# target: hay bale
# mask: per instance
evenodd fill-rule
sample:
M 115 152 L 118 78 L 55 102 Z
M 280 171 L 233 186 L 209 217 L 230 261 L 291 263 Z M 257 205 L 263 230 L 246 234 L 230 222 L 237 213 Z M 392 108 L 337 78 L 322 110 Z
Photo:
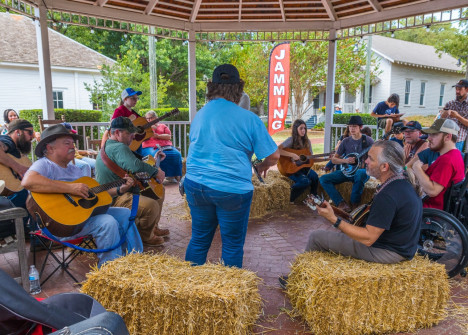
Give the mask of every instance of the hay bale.
M 87 275 L 88 278 L 81 290 L 99 301 L 106 309 L 116 312 L 122 316 L 131 334 L 247 334 L 261 312 L 261 299 L 257 288 L 261 280 L 254 272 L 237 268 L 210 264 L 194 267 L 189 263 L 167 255 L 131 254 L 106 264 L 99 270 L 95 270 Z
M 253 175 L 252 182 L 254 186 L 254 191 L 250 211 L 249 218 L 256 218 L 261 217 L 273 211 L 286 209 L 289 204 L 291 180 L 277 171 L 271 170 L 264 179 L 265 183 L 264 184 L 259 182 L 257 177 Z M 184 207 L 186 210 L 188 216 L 188 220 L 191 220 L 190 211 L 186 198 L 184 196 Z
M 287 292 L 293 307 L 306 321 L 314 334 L 378 334 L 390 332 L 412 332 L 419 328 L 431 327 L 446 317 L 446 307 L 450 292 L 449 283 L 444 266 L 417 256 L 411 261 L 388 265 L 373 263 L 323 252 L 309 252 L 298 256 L 294 262 L 288 281 Z

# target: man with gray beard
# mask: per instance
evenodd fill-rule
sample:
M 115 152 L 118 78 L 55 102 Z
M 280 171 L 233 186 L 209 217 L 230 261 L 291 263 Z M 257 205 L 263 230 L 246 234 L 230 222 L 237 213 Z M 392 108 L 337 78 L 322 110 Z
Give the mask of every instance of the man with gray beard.
M 9 125 L 7 135 L 0 135 L 0 164 L 12 170 L 12 176 L 0 176 L 0 179 L 14 178 L 13 171 L 18 178 L 22 178 L 31 164 L 28 158 L 23 157 L 31 152 L 31 142 L 34 137 L 33 125 L 29 121 L 22 119 L 15 119 Z M 8 199 L 17 207 L 21 207 L 26 209 L 26 199 L 29 193 L 24 189 L 15 193 L 9 192 Z M 24 221 L 28 221 L 26 217 Z

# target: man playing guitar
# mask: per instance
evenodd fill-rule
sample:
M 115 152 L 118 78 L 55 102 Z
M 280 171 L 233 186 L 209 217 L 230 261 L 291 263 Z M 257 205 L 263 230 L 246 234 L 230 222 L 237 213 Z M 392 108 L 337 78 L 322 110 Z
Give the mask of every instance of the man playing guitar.
M 338 230 L 316 230 L 311 233 L 305 251 L 329 251 L 367 261 L 388 264 L 412 259 L 416 252 L 422 215 L 422 204 L 414 183 L 414 176 L 409 177 L 404 174 L 405 158 L 403 150 L 400 145 L 392 141 L 377 141 L 369 151 L 366 170 L 369 175 L 379 179 L 381 183 L 374 197 L 365 226 L 361 227 L 355 226 L 337 217 L 329 203 L 325 201 L 323 208 L 317 207 L 318 213 L 329 221 Z M 285 286 L 287 278 L 280 277 L 281 286 Z
M 45 129 L 35 150 L 36 156 L 40 158 L 33 164 L 25 175 L 22 181 L 24 188 L 32 192 L 41 193 L 54 193 L 69 194 L 85 198 L 90 194 L 88 185 L 81 183 L 63 183 L 73 181 L 83 176 L 82 170 L 70 163 L 73 159 L 75 154 L 74 141 L 78 139 L 77 135 L 71 133 L 61 124 L 56 124 Z M 142 243 L 136 227 L 132 224 L 128 229 L 130 213 L 130 209 L 113 207 L 108 209 L 106 213 L 93 216 L 86 221 L 81 231 L 73 236 L 65 237 L 71 239 L 87 235 L 92 235 L 98 249 L 110 248 L 118 244 L 121 239 L 121 234 L 126 233 L 126 240 L 124 244 L 116 249 L 98 254 L 98 267 L 105 262 L 110 261 L 131 251 L 142 252 Z M 125 185 L 120 186 L 120 192 L 127 192 L 133 184 L 133 180 L 127 176 Z M 108 191 L 111 196 L 117 195 L 117 187 Z M 73 212 L 68 214 L 73 217 Z
M 369 178 L 364 168 L 360 167 L 353 176 L 347 176 L 340 170 L 324 175 L 320 178 L 320 183 L 331 199 L 336 206 L 345 211 L 349 211 L 359 205 L 364 185 Z M 352 164 L 356 163 L 354 157 L 350 157 L 346 158 L 345 156 L 352 153 L 360 153 L 369 148 L 374 142 L 372 138 L 360 132 L 363 126 L 362 117 L 354 115 L 349 120 L 348 125 L 350 136 L 344 139 L 337 150 L 336 154 L 332 159 L 332 164 Z M 351 195 L 351 209 L 340 194 L 336 189 L 335 185 L 340 184 L 350 180 L 353 184 Z
M 161 184 L 165 177 L 163 170 L 145 163 L 135 156 L 129 147 L 138 129 L 133 124 L 129 118 L 120 116 L 112 120 L 110 130 L 110 137 L 96 159 L 96 180 L 101 184 L 108 183 L 121 178 L 109 166 L 108 159 L 114 163 L 118 168 L 135 174 L 141 172 L 145 173 L 150 177 L 155 177 Z M 150 246 L 156 246 L 164 243 L 163 236 L 169 235 L 169 229 L 160 229 L 158 225 L 161 215 L 164 198 L 164 192 L 158 200 L 142 195 L 140 197 L 136 223 L 144 244 Z M 132 197 L 130 193 L 118 192 L 114 204 L 116 206 L 131 208 L 132 202 Z M 107 157 L 103 157 L 103 149 Z
M 24 175 L 28 169 L 31 163 L 25 155 L 29 154 L 31 150 L 31 142 L 34 137 L 33 125 L 29 121 L 21 119 L 15 119 L 9 125 L 9 130 L 7 135 L 0 135 L 0 164 L 7 168 L 10 171 L 5 171 L 5 176 L 2 169 L 2 174 L 1 179 L 5 181 L 7 185 L 6 188 L 9 189 L 8 182 L 9 177 L 18 184 L 18 191 L 16 187 L 14 192 L 9 192 L 8 197 L 11 202 L 17 207 L 21 207 L 26 209 L 26 201 L 28 194 L 27 190 L 21 189 L 20 180 Z

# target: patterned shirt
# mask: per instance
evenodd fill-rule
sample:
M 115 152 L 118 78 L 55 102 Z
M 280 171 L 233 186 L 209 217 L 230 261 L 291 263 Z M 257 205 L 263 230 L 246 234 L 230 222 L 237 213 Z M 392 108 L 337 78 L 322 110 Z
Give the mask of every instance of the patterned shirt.
M 457 111 L 462 118 L 468 119 L 468 96 L 466 99 L 460 102 L 461 101 L 454 100 L 450 101 L 446 104 L 444 109 L 447 109 Z M 465 141 L 468 134 L 468 127 L 464 125 L 458 120 L 452 117 L 449 118 L 453 120 L 459 125 L 460 129 L 457 139 L 457 143 L 459 142 L 463 142 Z

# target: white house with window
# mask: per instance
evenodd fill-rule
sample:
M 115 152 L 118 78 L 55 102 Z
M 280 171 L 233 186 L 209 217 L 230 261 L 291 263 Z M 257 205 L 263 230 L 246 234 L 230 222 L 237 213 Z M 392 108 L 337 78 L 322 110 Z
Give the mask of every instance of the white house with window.
M 451 87 L 466 75 L 464 69 L 456 65 L 458 60 L 445 53 L 438 54 L 434 47 L 381 36 L 372 35 L 372 46 L 373 56 L 378 60 L 380 73 L 376 79 L 371 83 L 369 101 L 369 107 L 370 111 L 377 103 L 385 100 L 393 93 L 399 94 L 400 98 L 399 111 L 408 115 L 436 115 L 446 102 L 455 99 L 455 89 Z M 343 88 L 340 94 L 335 94 L 335 103 L 340 105 L 345 113 L 353 113 L 358 107 L 360 112 L 364 112 L 364 88 L 357 92 L 348 92 Z M 319 108 L 325 104 L 324 93 L 320 93 L 314 100 L 314 109 Z M 312 113 L 308 112 L 303 119 L 306 119 Z
M 0 13 L 0 30 L 2 34 L 0 41 L 0 112 L 8 108 L 12 108 L 16 110 L 27 109 L 38 109 L 42 107 L 41 98 L 35 24 L 29 17 L 10 14 Z M 89 109 L 93 109 L 89 93 L 85 88 L 85 83 L 90 84 L 101 78 L 100 69 L 103 64 L 112 65 L 115 61 L 49 28 L 49 38 L 52 75 L 54 108 Z

